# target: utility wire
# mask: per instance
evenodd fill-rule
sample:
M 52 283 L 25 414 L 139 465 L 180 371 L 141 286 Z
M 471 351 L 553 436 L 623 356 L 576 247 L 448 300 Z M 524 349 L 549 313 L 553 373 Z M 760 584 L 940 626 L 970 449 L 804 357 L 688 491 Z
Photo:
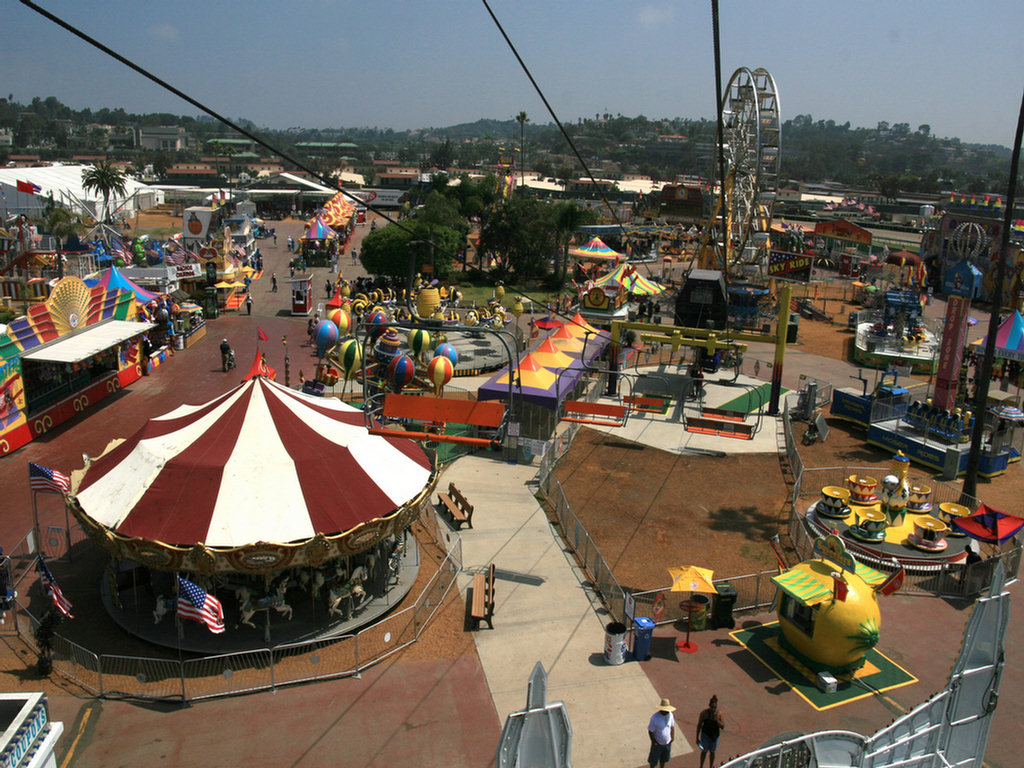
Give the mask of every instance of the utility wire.
M 271 144 L 262 138 L 230 120 L 139 65 L 100 42 L 83 31 L 29 0 L 19 0 L 22 4 L 29 8 L 148 79 L 245 137 L 314 177 L 326 186 L 333 187 L 333 182 Z M 338 189 L 347 197 L 371 210 L 412 235 L 417 235 L 413 231 L 391 218 L 382 210 L 365 202 L 343 189 Z
M 524 72 L 540 98 L 588 177 L 600 195 L 601 200 L 607 207 L 618 228 L 624 233 L 624 229 L 609 201 L 601 189 L 586 163 L 566 130 L 551 106 L 543 92 L 494 13 L 487 0 L 481 1 Z
M 19 0 L 22 4 L 166 90 L 272 153 L 308 173 L 326 186 L 333 186 L 330 180 L 257 135 L 246 129 L 99 41 L 65 20 L 29 0 Z M 485 0 L 485 6 L 529 78 L 537 90 L 552 116 L 595 186 L 596 181 L 541 91 Z M 420 234 L 394 219 L 382 210 L 361 200 L 341 188 L 343 194 L 374 212 L 414 238 L 419 238 Z M 548 303 L 519 290 L 519 295 L 542 307 L 546 307 Z M 609 208 L 618 226 L 622 227 L 603 194 L 602 199 Z M 567 318 L 567 314 L 559 311 L 556 307 L 552 313 Z M 430 245 L 445 254 L 445 249 L 441 248 L 431 241 Z

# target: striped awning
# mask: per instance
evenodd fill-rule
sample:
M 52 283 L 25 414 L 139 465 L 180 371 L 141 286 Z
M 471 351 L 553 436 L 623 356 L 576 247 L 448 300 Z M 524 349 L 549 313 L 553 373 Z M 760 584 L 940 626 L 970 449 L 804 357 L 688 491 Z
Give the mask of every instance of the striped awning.
M 22 360 L 46 361 L 60 363 L 78 363 L 156 327 L 154 323 L 108 320 L 103 322 L 89 326 L 82 330 L 37 347 L 21 355 Z
M 808 606 L 813 606 L 831 599 L 833 592 L 833 579 L 829 576 L 801 568 L 795 568 L 772 578 L 779 588 L 799 602 Z

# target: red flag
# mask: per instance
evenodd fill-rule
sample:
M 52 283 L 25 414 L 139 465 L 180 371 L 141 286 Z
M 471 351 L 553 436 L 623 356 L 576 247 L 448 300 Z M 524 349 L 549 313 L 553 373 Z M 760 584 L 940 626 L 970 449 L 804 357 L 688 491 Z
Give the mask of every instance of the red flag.
M 264 333 L 260 327 L 257 327 L 257 337 L 259 341 L 268 341 L 269 337 Z
M 16 191 L 26 193 L 33 195 L 41 192 L 41 187 L 31 182 L 27 182 L 19 180 L 16 181 Z
M 902 587 L 905 577 L 905 569 L 901 567 L 900 570 L 893 574 L 881 584 L 874 587 L 875 591 L 884 596 L 888 596 L 896 592 Z

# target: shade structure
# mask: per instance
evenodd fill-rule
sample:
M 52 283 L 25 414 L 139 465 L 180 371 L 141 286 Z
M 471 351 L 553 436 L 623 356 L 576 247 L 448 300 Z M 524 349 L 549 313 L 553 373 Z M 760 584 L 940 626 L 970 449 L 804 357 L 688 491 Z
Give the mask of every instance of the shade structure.
M 998 418 L 1006 421 L 1019 422 L 1024 421 L 1024 412 L 1013 405 L 1003 405 L 995 406 L 990 408 L 990 412 Z
M 323 216 L 315 216 L 307 225 L 307 229 L 300 239 L 305 240 L 323 240 L 335 238 L 338 236 L 334 229 L 325 221 Z
M 531 355 L 526 355 L 517 363 L 518 377 L 513 379 L 513 396 L 526 402 L 542 406 L 553 410 L 557 408 L 560 399 L 565 397 L 582 374 L 582 369 L 570 369 L 562 375 L 546 368 Z M 507 367 L 495 375 L 478 389 L 478 400 L 508 400 L 509 392 L 509 372 Z
M 673 580 L 670 591 L 680 591 L 706 593 L 713 593 L 717 591 L 713 583 L 713 570 L 695 566 L 680 566 L 667 569 Z
M 564 325 L 573 336 L 582 337 L 588 334 L 597 334 L 599 330 L 587 322 L 587 320 L 578 312 Z
M 569 250 L 569 255 L 579 258 L 592 261 L 618 261 L 627 258 L 624 254 L 615 251 L 609 247 L 599 238 L 595 237 L 583 246 Z
M 406 438 L 369 435 L 361 412 L 339 401 L 301 394 L 258 375 L 206 404 L 185 405 L 152 420 L 127 440 L 111 447 L 73 478 L 73 493 L 67 503 L 89 533 L 116 557 L 127 557 L 155 568 L 205 571 L 269 572 L 293 565 L 318 565 L 328 559 L 361 552 L 404 530 L 418 514 L 420 503 L 428 496 L 434 480 L 429 459 L 418 444 Z
M 623 286 L 627 291 L 636 295 L 650 296 L 662 293 L 664 289 L 661 285 L 640 274 L 633 265 L 622 264 L 608 274 L 596 280 L 595 284 L 601 286 L 615 283 Z
M 1013 516 L 991 508 L 983 503 L 976 512 L 966 517 L 954 518 L 951 524 L 955 529 L 977 540 L 994 544 L 999 544 L 1011 538 L 1024 528 L 1024 518 Z
M 579 355 L 574 356 L 555 346 L 551 339 L 547 337 L 530 355 L 544 367 L 549 369 L 556 370 L 567 368 L 578 361 Z
M 1019 311 L 1015 311 L 1012 315 L 1008 316 L 1000 325 L 997 331 L 995 357 L 1020 361 L 1024 361 L 1024 318 Z M 974 344 L 984 347 L 987 343 L 987 336 Z
M 135 294 L 137 300 L 141 305 L 157 299 L 159 295 L 138 286 L 116 267 L 112 266 L 101 273 L 98 279 L 94 281 L 85 281 L 87 286 L 91 287 L 98 285 L 108 290 L 114 290 L 129 291 Z
M 336 229 L 346 227 L 349 223 L 355 211 L 355 205 L 347 198 L 343 192 L 338 192 L 325 204 L 321 214 L 321 218 L 328 226 Z

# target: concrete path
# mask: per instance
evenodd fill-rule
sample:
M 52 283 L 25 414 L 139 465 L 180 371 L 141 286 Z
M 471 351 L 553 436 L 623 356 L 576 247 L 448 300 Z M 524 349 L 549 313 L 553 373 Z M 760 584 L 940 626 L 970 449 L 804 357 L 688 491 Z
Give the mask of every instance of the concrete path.
M 453 481 L 474 506 L 473 529 L 464 529 L 462 541 L 465 570 L 459 585 L 465 595 L 474 574 L 496 564 L 494 631 L 484 625 L 475 635 L 479 657 L 500 721 L 526 705 L 526 682 L 535 663 L 540 661 L 548 672 L 548 700 L 564 700 L 573 728 L 573 763 L 591 768 L 644 764 L 647 756 L 643 730 L 661 698 L 639 664 L 607 665 L 603 657 L 607 614 L 593 596 L 575 562 L 533 495 L 533 467 L 507 464 L 481 455 L 461 458 L 446 471 L 441 484 Z M 694 749 L 677 728 L 674 756 L 686 755 Z

